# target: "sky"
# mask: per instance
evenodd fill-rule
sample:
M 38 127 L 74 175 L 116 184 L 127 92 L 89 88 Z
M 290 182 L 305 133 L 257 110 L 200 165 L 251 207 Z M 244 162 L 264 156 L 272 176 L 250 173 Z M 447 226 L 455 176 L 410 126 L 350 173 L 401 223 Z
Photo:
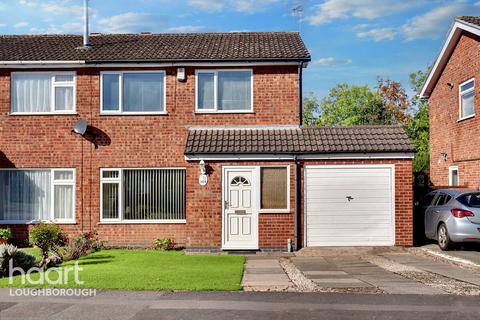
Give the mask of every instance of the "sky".
M 409 73 L 420 69 L 425 70 L 436 58 L 455 16 L 462 15 L 480 15 L 480 0 L 474 0 L 298 0 L 90 0 L 90 27 L 92 32 L 112 33 L 163 32 L 224 32 L 247 31 L 300 31 L 313 59 L 304 73 L 304 94 L 312 93 L 320 98 L 327 95 L 330 89 L 338 83 L 375 86 L 378 78 L 391 79 L 400 82 L 409 89 Z M 82 14 L 83 0 L 0 0 L 0 34 L 24 34 L 81 33 L 83 29 Z

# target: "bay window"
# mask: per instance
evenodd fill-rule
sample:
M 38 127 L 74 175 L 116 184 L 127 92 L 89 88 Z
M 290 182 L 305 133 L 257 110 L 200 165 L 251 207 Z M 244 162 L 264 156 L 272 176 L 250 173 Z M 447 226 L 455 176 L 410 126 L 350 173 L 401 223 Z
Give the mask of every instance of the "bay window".
M 196 112 L 249 112 L 253 111 L 252 88 L 252 70 L 199 70 L 196 74 Z
M 460 105 L 460 114 L 459 118 L 462 119 L 474 116 L 475 115 L 474 104 L 475 93 L 474 84 L 474 79 L 469 80 L 459 85 Z
M 75 170 L 71 169 L 0 169 L 0 222 L 17 222 L 21 223 L 41 221 L 66 222 L 75 222 L 74 212 L 75 206 Z
M 186 177 L 184 169 L 101 169 L 101 221 L 107 222 L 184 222 L 185 218 L 186 194 Z
M 146 114 L 165 113 L 165 72 L 161 71 L 147 72 L 149 71 L 138 72 L 103 72 L 101 76 L 101 113 L 106 114 L 124 113 L 127 114 Z
M 12 75 L 11 110 L 12 114 L 38 114 L 63 113 L 70 114 L 75 112 L 75 95 L 76 77 L 74 72 L 60 72 L 56 73 L 48 72 L 14 72 Z

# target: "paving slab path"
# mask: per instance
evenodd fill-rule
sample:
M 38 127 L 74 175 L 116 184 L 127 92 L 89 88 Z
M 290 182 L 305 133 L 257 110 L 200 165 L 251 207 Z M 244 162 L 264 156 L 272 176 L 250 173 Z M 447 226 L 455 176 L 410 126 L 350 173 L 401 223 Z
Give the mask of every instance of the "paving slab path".
M 242 284 L 245 291 L 294 291 L 295 287 L 281 266 L 279 262 L 278 258 L 269 256 L 247 256 L 246 259 L 244 274 Z

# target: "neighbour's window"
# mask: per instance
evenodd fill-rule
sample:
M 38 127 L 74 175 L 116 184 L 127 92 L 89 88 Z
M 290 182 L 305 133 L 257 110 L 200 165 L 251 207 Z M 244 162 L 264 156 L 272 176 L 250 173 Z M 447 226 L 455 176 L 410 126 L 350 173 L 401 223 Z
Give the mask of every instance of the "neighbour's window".
M 74 222 L 75 194 L 75 171 L 72 169 L 51 169 L 27 170 L 16 169 L 14 170 L 0 170 L 0 221 L 23 222 L 50 220 L 56 222 Z
M 288 209 L 288 171 L 286 167 L 262 167 L 261 170 L 261 209 Z
M 197 71 L 196 100 L 196 112 L 241 112 L 252 111 L 252 70 L 227 70 L 223 71 L 209 70 L 202 71 Z
M 459 86 L 460 87 L 459 92 L 460 90 L 460 119 L 467 118 L 465 117 L 473 116 L 475 112 L 474 109 L 474 97 L 475 93 L 474 86 L 474 79 L 472 79 L 464 83 Z
M 75 110 L 75 84 L 76 78 L 74 72 L 60 73 L 38 72 L 14 72 L 12 75 L 12 92 L 11 113 L 16 114 L 55 113 L 73 113 Z
M 102 113 L 125 113 L 136 114 L 165 113 L 165 73 L 162 71 L 154 72 L 104 72 L 101 77 L 102 89 L 101 109 Z
M 459 186 L 459 171 L 458 167 L 449 167 L 449 185 L 452 186 Z
M 167 220 L 185 220 L 186 192 L 186 178 L 184 169 L 101 169 L 101 219 L 105 221 L 113 220 L 120 221 L 144 221 Z

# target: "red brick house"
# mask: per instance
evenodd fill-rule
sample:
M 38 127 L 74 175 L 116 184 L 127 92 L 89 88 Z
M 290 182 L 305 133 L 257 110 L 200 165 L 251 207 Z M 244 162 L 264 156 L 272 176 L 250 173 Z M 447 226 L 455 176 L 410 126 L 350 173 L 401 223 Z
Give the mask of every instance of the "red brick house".
M 145 34 L 133 35 L 91 35 L 89 48 L 82 48 L 81 36 L 2 36 L 0 43 L 0 224 L 11 226 L 17 239 L 24 238 L 30 225 L 42 220 L 60 224 L 71 236 L 94 229 L 111 245 L 150 245 L 153 239 L 170 237 L 190 250 L 286 250 L 289 242 L 295 248 L 314 245 L 412 245 L 412 208 L 411 165 L 413 150 L 403 128 L 398 126 L 342 127 L 309 128 L 300 126 L 302 72 L 311 58 L 298 33 L 272 33 Z M 72 131 L 81 118 L 89 125 L 82 136 Z
M 459 185 L 474 188 L 480 188 L 480 154 L 478 130 L 480 129 L 480 121 L 478 117 L 480 101 L 477 86 L 477 81 L 480 77 L 480 17 L 456 17 L 447 38 L 422 90 L 421 95 L 429 99 L 430 130 L 430 172 L 433 185 L 438 186 L 455 186 Z

